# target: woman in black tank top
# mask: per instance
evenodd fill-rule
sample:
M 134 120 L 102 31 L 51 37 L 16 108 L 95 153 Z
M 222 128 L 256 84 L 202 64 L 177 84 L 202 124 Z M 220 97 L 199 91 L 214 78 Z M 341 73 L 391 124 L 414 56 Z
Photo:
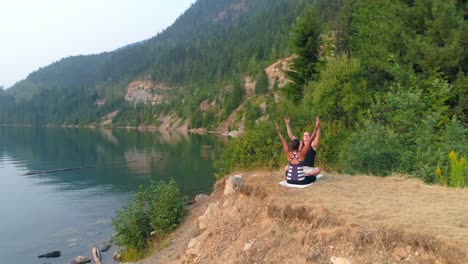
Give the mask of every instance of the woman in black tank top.
M 308 176 L 318 175 L 321 171 L 320 168 L 314 166 L 315 164 L 316 152 L 320 139 L 321 134 L 320 129 L 320 119 L 317 115 L 315 122 L 315 128 L 313 133 L 311 136 L 310 132 L 306 131 L 303 134 L 303 139 L 301 142 L 300 149 L 304 148 L 304 142 L 311 142 L 310 150 L 306 154 L 304 161 L 304 167 L 305 175 Z M 292 132 L 290 125 L 290 119 L 288 115 L 284 118 L 290 140 L 297 139 Z

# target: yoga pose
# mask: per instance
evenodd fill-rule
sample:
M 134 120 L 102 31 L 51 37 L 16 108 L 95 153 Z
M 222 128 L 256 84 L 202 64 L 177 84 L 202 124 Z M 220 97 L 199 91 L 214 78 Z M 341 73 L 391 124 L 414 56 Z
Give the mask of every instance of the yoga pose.
M 321 133 L 320 130 L 320 119 L 317 115 L 315 122 L 315 128 L 313 133 L 311 136 L 310 132 L 306 131 L 303 134 L 303 141 L 301 141 L 299 149 L 303 149 L 305 142 L 310 140 L 310 144 L 311 148 L 307 153 L 304 159 L 304 171 L 306 176 L 318 175 L 321 171 L 319 167 L 315 167 L 315 161 L 316 153 L 320 140 Z M 287 129 L 288 135 L 291 140 L 298 138 L 292 133 L 290 126 L 290 119 L 288 115 L 284 118 Z
M 308 184 L 313 182 L 317 179 L 315 175 L 307 176 L 304 172 L 304 165 L 303 161 L 307 153 L 311 147 L 311 138 L 305 141 L 302 149 L 299 149 L 300 145 L 300 141 L 296 138 L 292 140 L 289 146 L 286 142 L 280 131 L 278 123 L 276 121 L 276 129 L 282 143 L 284 154 L 285 152 L 288 162 L 288 168 L 285 173 L 286 177 L 287 183 L 294 184 Z

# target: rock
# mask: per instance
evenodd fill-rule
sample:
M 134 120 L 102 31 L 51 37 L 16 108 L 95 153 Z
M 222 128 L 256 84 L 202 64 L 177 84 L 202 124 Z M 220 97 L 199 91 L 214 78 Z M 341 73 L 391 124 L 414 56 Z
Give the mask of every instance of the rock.
M 233 175 L 235 176 L 230 176 L 226 181 L 225 185 L 224 194 L 227 195 L 232 193 L 238 190 L 243 184 L 242 175 Z
M 244 246 L 243 251 L 248 251 L 251 247 L 253 244 L 254 243 L 246 243 Z
M 113 245 L 109 243 L 106 243 L 102 246 L 101 251 L 101 252 L 105 252 L 109 250 L 108 249 Z
M 334 264 L 351 264 L 351 263 L 348 259 L 339 257 L 332 256 L 330 259 L 330 261 Z
M 400 247 L 395 248 L 392 256 L 396 261 L 400 261 L 406 258 L 411 252 L 411 246 L 410 246 L 406 248 Z
M 196 195 L 195 199 L 194 197 L 195 202 L 199 202 L 206 199 L 208 196 L 209 195 L 203 194 L 200 194 Z
M 189 242 L 187 247 L 188 249 L 192 248 L 196 245 L 198 241 L 197 242 L 197 238 L 192 238 Z
M 223 208 L 227 208 L 232 206 L 233 204 L 234 206 L 235 201 L 235 197 L 231 197 L 233 196 L 229 197 L 225 200 L 223 204 Z
M 91 259 L 89 257 L 83 256 L 79 256 L 74 259 L 75 260 L 70 261 L 70 263 L 74 264 L 78 264 L 87 263 L 91 262 Z
M 38 258 L 56 258 L 61 256 L 61 252 L 59 251 L 54 251 L 52 252 L 51 252 L 44 254 L 38 256 Z
M 216 221 L 211 221 L 211 219 L 216 219 L 217 217 L 220 213 L 219 202 L 217 202 L 209 205 L 204 214 L 205 215 L 200 216 L 199 219 L 199 230 L 202 231 L 206 230 L 207 229 L 209 224 L 212 223 L 216 223 Z
M 120 262 L 121 260 L 121 252 L 115 252 L 113 255 L 113 260 L 117 262 Z

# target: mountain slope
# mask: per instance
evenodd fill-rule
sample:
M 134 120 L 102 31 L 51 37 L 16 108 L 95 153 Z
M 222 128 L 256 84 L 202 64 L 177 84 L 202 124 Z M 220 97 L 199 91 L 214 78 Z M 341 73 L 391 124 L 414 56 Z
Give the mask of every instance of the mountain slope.
M 140 125 L 135 120 L 138 116 L 124 100 L 127 86 L 134 80 L 149 80 L 155 83 L 161 83 L 174 88 L 167 100 L 170 106 L 165 105 L 148 110 L 153 117 L 162 111 L 177 112 L 178 116 L 184 119 L 190 119 L 196 114 L 201 114 L 197 111 L 198 103 L 207 98 L 215 98 L 225 93 L 225 85 L 234 85 L 241 82 L 245 75 L 257 76 L 262 73 L 264 68 L 275 60 L 290 53 L 288 40 L 290 27 L 306 4 L 314 1 L 230 0 L 199 0 L 194 4 L 167 29 L 153 38 L 126 46 L 113 52 L 84 56 L 69 57 L 33 72 L 24 80 L 11 87 L 6 93 L 15 97 L 16 104 L 8 109 L 0 107 L 0 122 L 4 123 L 65 124 L 88 124 L 96 122 L 106 113 L 119 110 L 123 116 L 126 111 L 128 116 L 121 120 L 121 124 Z M 57 105 L 57 99 L 66 100 L 75 97 L 82 98 L 71 108 L 84 110 L 71 119 L 61 106 Z M 158 124 L 144 117 L 142 123 Z M 96 106 L 96 99 L 105 102 L 104 106 Z M 15 115 L 16 112 L 26 112 L 29 114 Z M 218 107 L 217 111 L 222 111 L 223 107 Z M 51 110 L 63 113 L 58 115 Z M 52 106 L 49 110 L 44 105 Z M 40 100 L 40 104 L 33 103 Z

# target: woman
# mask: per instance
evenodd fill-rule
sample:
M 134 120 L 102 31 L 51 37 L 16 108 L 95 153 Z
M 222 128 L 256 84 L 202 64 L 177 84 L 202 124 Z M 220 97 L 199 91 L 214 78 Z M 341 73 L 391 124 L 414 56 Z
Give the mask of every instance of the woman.
M 316 176 L 306 176 L 304 173 L 304 166 L 303 162 L 306 155 L 309 150 L 310 150 L 312 137 L 310 137 L 304 142 L 304 146 L 299 150 L 300 142 L 297 138 L 292 140 L 289 147 L 280 131 L 278 123 L 276 121 L 276 129 L 281 141 L 283 146 L 283 150 L 286 155 L 288 162 L 288 169 L 285 174 L 286 174 L 287 183 L 303 185 L 304 184 L 310 184 L 316 180 Z
M 303 134 L 303 141 L 301 141 L 300 150 L 303 146 L 305 141 L 311 138 L 311 148 L 307 153 L 304 159 L 304 171 L 306 176 L 318 175 L 321 171 L 319 167 L 315 167 L 315 159 L 316 153 L 320 140 L 321 133 L 320 130 L 320 118 L 317 116 L 316 118 L 314 131 L 312 135 L 307 130 Z M 292 132 L 290 125 L 290 120 L 289 116 L 287 116 L 284 118 L 289 138 L 292 140 L 297 138 Z

